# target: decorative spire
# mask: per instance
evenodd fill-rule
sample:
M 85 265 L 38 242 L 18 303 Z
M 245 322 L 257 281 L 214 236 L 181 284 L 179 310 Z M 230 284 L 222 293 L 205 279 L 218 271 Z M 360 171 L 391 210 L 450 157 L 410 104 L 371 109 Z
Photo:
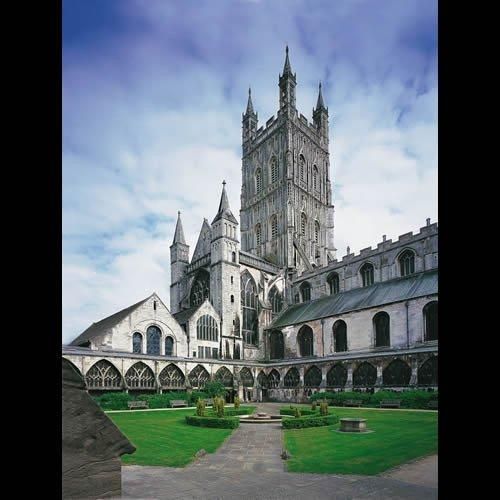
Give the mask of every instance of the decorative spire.
M 322 85 L 320 81 L 319 86 L 319 92 L 317 102 L 316 109 L 326 109 L 324 103 L 322 93 Z
M 173 244 L 180 243 L 186 245 L 181 219 L 180 217 L 181 213 L 182 212 L 178 211 L 178 216 L 174 237 Z
M 253 105 L 251 97 L 251 89 L 249 86 L 248 95 L 248 99 L 246 113 L 245 113 L 246 115 L 255 114 L 254 112 Z
M 236 219 L 230 210 L 229 203 L 225 187 L 227 181 L 223 180 L 222 184 L 223 184 L 222 192 L 219 207 L 218 212 L 212 223 L 212 224 L 218 220 L 223 218 L 227 219 L 236 224 L 238 224 Z
M 286 47 L 286 57 L 283 71 L 283 75 L 288 74 L 292 75 L 292 71 L 288 53 L 289 53 L 288 44 Z

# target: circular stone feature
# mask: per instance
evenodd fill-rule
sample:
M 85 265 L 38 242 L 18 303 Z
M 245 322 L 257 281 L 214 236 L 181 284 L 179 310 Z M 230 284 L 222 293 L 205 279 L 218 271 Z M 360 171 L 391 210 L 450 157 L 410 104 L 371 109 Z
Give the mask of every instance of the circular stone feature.
M 340 423 L 341 425 L 339 431 L 344 432 L 367 432 L 366 423 L 366 419 L 360 418 L 341 418 Z

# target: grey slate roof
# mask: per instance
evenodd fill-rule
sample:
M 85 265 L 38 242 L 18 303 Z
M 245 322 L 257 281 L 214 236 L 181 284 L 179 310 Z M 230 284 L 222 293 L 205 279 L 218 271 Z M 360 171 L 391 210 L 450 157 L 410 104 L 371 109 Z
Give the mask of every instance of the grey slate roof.
M 200 303 L 200 305 L 192 307 L 174 314 L 173 315 L 173 316 L 180 325 L 187 323 L 192 315 L 194 314 L 201 305 Z
M 137 303 L 126 308 L 93 324 L 89 327 L 69 344 L 71 346 L 76 346 L 93 338 L 100 335 L 115 326 L 151 297 L 151 295 Z
M 438 293 L 438 270 L 434 270 L 392 280 L 378 283 L 367 287 L 354 289 L 341 293 L 320 298 L 312 301 L 291 306 L 275 319 L 268 329 L 282 327 L 346 313 L 351 311 L 369 308 Z

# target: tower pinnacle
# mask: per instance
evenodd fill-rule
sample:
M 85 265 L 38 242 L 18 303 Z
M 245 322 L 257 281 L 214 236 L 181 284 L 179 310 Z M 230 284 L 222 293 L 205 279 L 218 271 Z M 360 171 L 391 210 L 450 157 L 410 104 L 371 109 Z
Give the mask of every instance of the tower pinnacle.
M 174 237 L 173 244 L 180 243 L 186 245 L 181 219 L 180 217 L 181 213 L 182 212 L 178 211 L 178 217 L 176 225 Z

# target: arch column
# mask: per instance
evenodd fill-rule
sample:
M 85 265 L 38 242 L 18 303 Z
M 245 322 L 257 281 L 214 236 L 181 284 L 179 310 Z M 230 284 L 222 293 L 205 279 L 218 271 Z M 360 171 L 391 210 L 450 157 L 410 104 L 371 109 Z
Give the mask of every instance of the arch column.
M 379 360 L 376 366 L 377 372 L 377 378 L 375 383 L 375 387 L 381 387 L 383 384 L 383 361 L 381 361 Z
M 411 376 L 409 384 L 411 386 L 416 386 L 418 383 L 418 360 L 416 357 L 412 357 L 411 360 Z
M 345 385 L 345 389 L 350 392 L 353 388 L 353 365 L 352 363 L 348 363 L 347 366 L 347 380 Z
M 326 391 L 327 381 L 327 372 L 329 367 L 325 365 L 321 367 L 322 376 L 322 380 L 320 385 L 319 388 L 319 392 L 324 392 Z

